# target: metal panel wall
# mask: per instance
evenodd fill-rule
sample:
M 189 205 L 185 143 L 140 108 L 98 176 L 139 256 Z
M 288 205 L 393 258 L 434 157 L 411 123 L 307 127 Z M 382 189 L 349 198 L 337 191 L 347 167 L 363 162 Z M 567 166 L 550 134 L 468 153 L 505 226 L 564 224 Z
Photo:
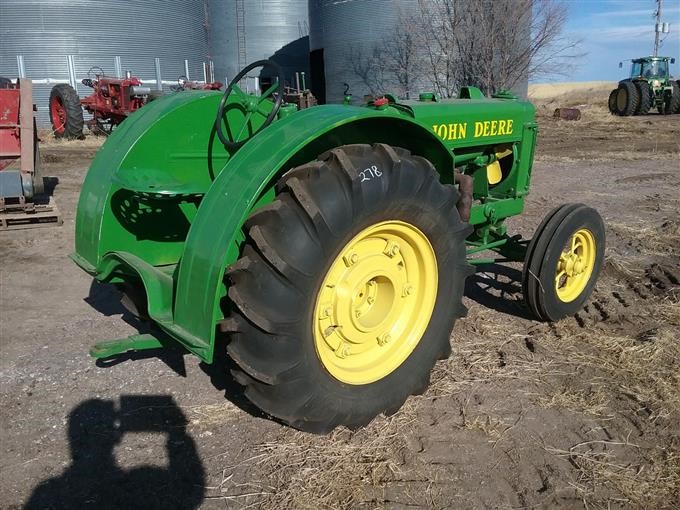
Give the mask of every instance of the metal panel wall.
M 307 0 L 210 0 L 208 17 L 211 57 L 214 62 L 216 79 L 223 81 L 232 79 L 245 65 L 257 60 L 274 57 L 284 68 L 284 79 L 290 82 L 295 72 L 308 70 L 308 21 Z M 239 56 L 239 34 L 241 38 L 241 45 L 245 44 Z
M 155 80 L 154 56 L 160 58 L 162 80 L 174 80 L 184 73 L 184 59 L 189 60 L 189 71 L 192 79 L 203 79 L 203 63 L 208 58 L 208 43 L 206 23 L 207 0 L 137 0 L 125 2 L 112 0 L 0 0 L 0 76 L 14 78 L 18 76 L 16 56 L 23 55 L 27 78 L 56 78 L 68 81 L 67 55 L 74 55 L 75 71 L 79 82 L 91 66 L 99 65 L 108 74 L 115 75 L 114 56 L 121 56 L 122 71 L 128 70 L 145 80 Z M 39 107 L 38 120 L 43 127 L 49 123 L 47 103 L 52 85 L 34 85 L 34 101 Z M 90 93 L 91 89 L 80 84 L 77 89 L 81 97 Z

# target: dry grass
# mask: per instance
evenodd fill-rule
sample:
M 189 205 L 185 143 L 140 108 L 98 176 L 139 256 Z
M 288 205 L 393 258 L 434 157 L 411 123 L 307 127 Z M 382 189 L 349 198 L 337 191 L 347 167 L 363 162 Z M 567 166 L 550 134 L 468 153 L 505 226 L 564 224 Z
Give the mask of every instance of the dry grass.
M 594 415 L 613 414 L 615 408 L 614 401 L 621 397 L 632 400 L 636 412 L 644 412 L 649 421 L 676 419 L 680 419 L 680 346 L 676 333 L 680 325 L 680 303 L 662 305 L 659 315 L 659 327 L 652 332 L 644 331 L 639 338 L 586 333 L 570 335 L 554 341 L 556 349 L 565 356 L 563 363 L 574 367 L 580 373 L 587 372 L 588 376 L 585 381 L 571 382 L 570 386 L 560 388 L 548 398 L 542 397 L 539 402 L 553 407 L 557 406 Z M 586 387 L 579 389 L 578 383 Z
M 625 423 L 622 419 L 637 421 L 644 434 L 630 427 L 640 441 L 639 445 L 630 444 L 627 437 L 616 440 L 579 443 L 568 450 L 549 449 L 553 454 L 568 458 L 576 470 L 573 485 L 587 508 L 609 508 L 613 505 L 630 505 L 641 508 L 673 508 L 680 503 L 678 489 L 680 485 L 680 437 L 677 432 L 680 421 L 680 344 L 677 333 L 680 329 L 680 302 L 661 302 L 656 308 L 657 328 L 630 336 L 585 333 L 565 335 L 559 338 L 551 338 L 551 347 L 563 357 L 562 363 L 573 368 L 573 377 L 554 387 L 554 392 L 536 395 L 537 405 L 595 416 L 604 423 Z M 550 386 L 552 377 L 546 377 L 545 385 Z
M 530 100 L 535 101 L 553 98 L 568 95 L 578 94 L 582 96 L 589 96 L 598 95 L 611 90 L 616 86 L 616 82 L 602 81 L 594 81 L 590 82 L 551 83 L 534 84 L 530 84 L 528 88 L 528 95 Z
M 607 227 L 618 236 L 628 239 L 636 245 L 643 253 L 653 255 L 680 255 L 680 221 L 672 219 L 660 225 L 650 225 L 647 223 L 640 223 L 636 225 L 631 225 L 613 222 L 609 222 Z
M 678 487 L 680 487 L 680 453 L 661 447 L 642 448 L 630 442 L 598 441 L 587 441 L 573 446 L 568 450 L 548 448 L 549 452 L 568 459 L 578 470 L 578 475 L 572 483 L 587 509 L 609 509 L 613 506 L 631 505 L 637 508 L 673 508 L 678 501 Z M 622 459 L 637 458 L 637 463 Z
M 90 147 L 94 148 L 99 147 L 103 144 L 107 137 L 97 136 L 87 133 L 84 139 L 74 139 L 72 140 L 60 138 L 56 138 L 51 130 L 45 130 L 41 129 L 38 134 L 40 141 L 40 147 L 46 148 L 77 147 Z
M 356 432 L 340 429 L 327 436 L 316 436 L 300 432 L 291 432 L 276 440 L 258 445 L 254 451 L 250 450 L 247 457 L 236 464 L 225 469 L 225 480 L 217 487 L 212 487 L 214 495 L 209 499 L 221 499 L 227 501 L 237 501 L 244 507 L 251 506 L 266 509 L 295 508 L 304 509 L 339 508 L 353 508 L 360 504 L 374 501 L 385 483 L 399 477 L 402 453 L 406 446 L 406 432 L 415 415 L 416 401 L 412 399 L 393 417 L 379 417 L 367 427 Z M 258 473 L 268 473 L 265 480 L 254 478 L 249 483 L 237 483 L 231 480 L 231 473 L 240 466 L 246 464 Z
M 193 406 L 187 408 L 190 414 L 190 422 L 192 426 L 207 428 L 237 419 L 242 412 L 236 405 L 228 401 L 215 404 L 209 404 Z

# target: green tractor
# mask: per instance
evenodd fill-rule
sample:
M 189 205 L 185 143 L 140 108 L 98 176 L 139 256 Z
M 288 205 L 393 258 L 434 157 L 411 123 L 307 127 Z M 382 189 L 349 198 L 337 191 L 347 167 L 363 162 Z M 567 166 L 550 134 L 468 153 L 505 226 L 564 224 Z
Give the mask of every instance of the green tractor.
M 508 233 L 505 219 L 522 213 L 529 188 L 537 131 L 534 106 L 505 92 L 488 99 L 475 87 L 463 87 L 458 99 L 442 101 L 428 92 L 415 101 L 401 101 L 388 94 L 363 106 L 325 105 L 303 109 L 283 102 L 281 70 L 271 61 L 258 61 L 245 68 L 223 91 L 194 91 L 162 97 L 134 113 L 111 134 L 96 156 L 84 181 L 77 210 L 74 262 L 98 280 L 118 285 L 136 312 L 152 324 L 151 333 L 95 344 L 90 354 L 105 359 L 128 351 L 159 348 L 174 340 L 208 364 L 220 358 L 215 345 L 224 345 L 237 368 L 231 372 L 251 401 L 269 415 L 302 430 L 323 433 L 341 425 L 357 429 L 380 413 L 395 413 L 409 396 L 425 391 L 435 362 L 451 354 L 450 337 L 455 320 L 467 314 L 462 300 L 466 278 L 481 264 L 510 261 L 523 262 L 523 292 L 529 308 L 539 320 L 554 321 L 576 313 L 589 297 L 604 259 L 604 223 L 596 211 L 582 204 L 561 205 L 547 215 L 530 241 Z M 261 66 L 267 69 L 271 85 L 259 96 L 245 94 L 238 85 L 241 79 Z
M 669 65 L 675 62 L 675 58 L 651 56 L 632 60 L 630 77 L 619 82 L 618 87 L 610 92 L 608 103 L 609 110 L 613 114 L 622 116 L 641 115 L 646 115 L 651 108 L 656 108 L 659 113 L 664 114 L 680 113 L 680 80 L 675 81 L 669 74 Z M 620 69 L 623 64 L 619 63 Z

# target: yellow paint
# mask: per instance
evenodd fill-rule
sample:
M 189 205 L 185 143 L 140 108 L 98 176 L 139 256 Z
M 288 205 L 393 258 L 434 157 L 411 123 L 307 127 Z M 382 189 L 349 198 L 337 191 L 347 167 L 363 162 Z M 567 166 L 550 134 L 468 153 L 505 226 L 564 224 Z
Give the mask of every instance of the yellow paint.
M 437 124 L 433 125 L 433 130 L 437 135 L 437 136 L 443 140 L 452 140 L 465 139 L 467 135 L 467 123 L 449 123 L 447 124 Z
M 487 166 L 487 179 L 489 184 L 494 185 L 502 180 L 502 171 L 500 165 L 498 161 L 495 161 Z
M 513 131 L 513 119 L 500 120 L 480 121 L 474 122 L 474 129 L 473 138 L 480 138 L 494 136 L 503 136 L 512 135 Z M 468 122 L 460 123 L 436 124 L 432 125 L 433 132 L 441 139 L 447 141 L 458 140 L 467 138 L 467 134 Z
M 511 135 L 513 131 L 513 119 L 508 119 L 506 120 L 476 121 L 474 128 L 474 138 L 493 136 L 502 136 Z
M 587 229 L 583 228 L 576 231 L 571 237 L 565 249 L 561 254 L 557 264 L 555 278 L 555 287 L 557 296 L 561 301 L 566 303 L 574 301 L 582 293 L 591 277 L 593 272 L 597 250 L 594 235 Z
M 489 184 L 494 185 L 500 182 L 503 177 L 502 169 L 499 162 L 500 160 L 513 154 L 512 144 L 503 144 L 495 147 L 495 160 L 486 167 L 487 175 L 487 180 Z M 492 124 L 492 130 L 493 128 L 493 122 Z
M 430 321 L 437 295 L 438 281 L 438 268 L 435 253 L 427 237 L 417 228 L 409 223 L 395 220 L 377 223 L 364 229 L 345 245 L 331 265 L 318 292 L 313 317 L 313 332 L 316 352 L 324 368 L 336 379 L 348 384 L 359 385 L 372 383 L 385 377 L 401 366 L 417 346 Z

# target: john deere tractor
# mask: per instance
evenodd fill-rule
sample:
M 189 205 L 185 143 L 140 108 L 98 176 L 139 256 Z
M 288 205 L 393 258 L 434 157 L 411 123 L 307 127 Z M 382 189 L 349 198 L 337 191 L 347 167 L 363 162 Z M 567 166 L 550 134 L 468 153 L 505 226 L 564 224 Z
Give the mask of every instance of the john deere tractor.
M 325 105 L 303 109 L 283 102 L 281 70 L 271 61 L 258 61 L 243 69 L 224 91 L 191 91 L 159 98 L 131 115 L 110 136 L 96 156 L 83 184 L 77 213 L 74 261 L 98 280 L 119 286 L 136 312 L 151 323 L 151 332 L 95 345 L 90 354 L 104 359 L 132 350 L 158 348 L 174 340 L 208 364 L 220 358 L 215 345 L 224 345 L 237 368 L 232 372 L 250 400 L 269 415 L 300 429 L 322 433 L 341 425 L 355 428 L 367 424 L 379 413 L 395 413 L 409 395 L 425 391 L 434 363 L 451 354 L 450 337 L 455 321 L 467 313 L 462 301 L 465 282 L 479 264 L 512 261 L 524 263 L 522 286 L 527 305 L 539 321 L 555 321 L 578 311 L 589 297 L 602 264 L 605 244 L 603 221 L 595 210 L 582 204 L 560 205 L 547 215 L 530 241 L 508 233 L 505 219 L 522 213 L 529 188 L 537 130 L 534 107 L 505 92 L 488 99 L 475 87 L 463 87 L 457 100 L 441 100 L 431 93 L 422 93 L 417 101 L 401 101 L 388 94 L 363 106 Z M 240 80 L 260 67 L 266 67 L 272 83 L 258 96 L 246 94 L 239 86 Z
M 667 57 L 645 57 L 632 60 L 630 77 L 620 81 L 618 87 L 611 91 L 608 102 L 609 109 L 612 114 L 624 116 L 639 115 L 646 115 L 651 109 L 655 109 L 662 114 L 680 113 L 680 80 L 676 81 L 669 75 L 669 63 L 674 63 L 676 59 Z M 618 66 L 622 68 L 622 62 Z

